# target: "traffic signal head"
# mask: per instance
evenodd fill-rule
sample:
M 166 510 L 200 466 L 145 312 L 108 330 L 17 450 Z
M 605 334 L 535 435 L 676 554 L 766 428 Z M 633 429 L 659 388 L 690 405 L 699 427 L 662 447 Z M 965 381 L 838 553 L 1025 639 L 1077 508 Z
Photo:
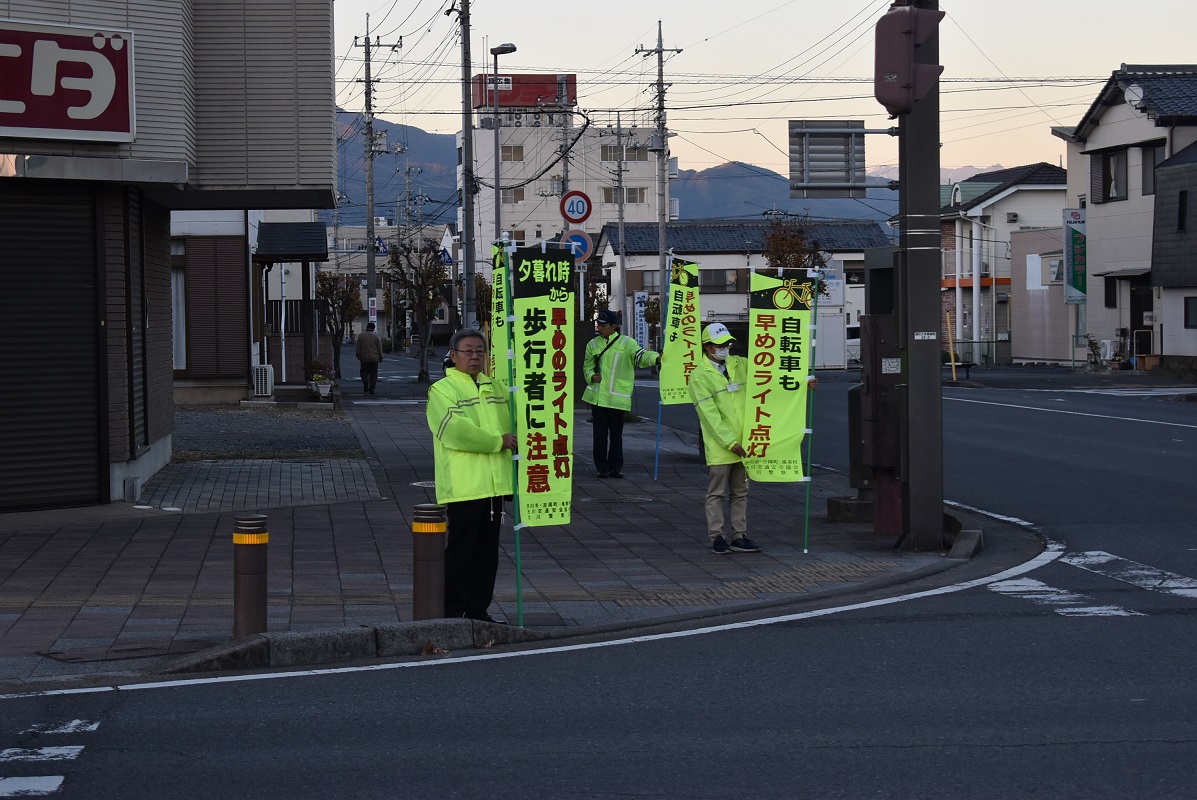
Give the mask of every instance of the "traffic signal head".
M 935 84 L 943 69 L 941 65 L 916 63 L 915 58 L 916 47 L 926 41 L 936 30 L 945 13 L 941 10 L 894 4 L 875 25 L 875 59 L 874 92 L 876 98 L 892 117 L 912 111 L 916 101 L 926 95 Z

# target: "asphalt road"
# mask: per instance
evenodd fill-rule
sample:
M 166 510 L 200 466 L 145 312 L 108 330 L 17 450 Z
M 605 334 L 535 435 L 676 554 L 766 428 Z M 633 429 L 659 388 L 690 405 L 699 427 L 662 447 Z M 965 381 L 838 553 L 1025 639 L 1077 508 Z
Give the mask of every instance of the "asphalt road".
M 1192 477 L 1197 466 L 1197 405 L 1151 395 L 1009 388 L 945 388 L 945 494 L 948 499 L 1029 521 L 1053 544 L 1025 568 L 974 582 L 988 561 L 945 573 L 941 582 L 904 587 L 870 604 L 736 624 L 590 647 L 405 663 L 374 671 L 329 671 L 249 682 L 205 682 L 97 693 L 0 699 L 0 797 L 8 780 L 59 779 L 62 798 L 263 797 L 718 798 L 1193 798 L 1197 751 L 1197 543 L 1193 539 Z M 816 402 L 815 461 L 834 467 L 847 452 L 834 433 L 849 380 L 822 376 Z

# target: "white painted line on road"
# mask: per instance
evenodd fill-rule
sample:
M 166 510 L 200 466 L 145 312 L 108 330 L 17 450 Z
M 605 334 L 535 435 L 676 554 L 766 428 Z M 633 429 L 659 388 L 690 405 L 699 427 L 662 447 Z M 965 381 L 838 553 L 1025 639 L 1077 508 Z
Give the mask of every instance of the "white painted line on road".
M 433 660 L 378 664 L 350 667 L 334 667 L 287 672 L 247 674 L 216 677 L 173 680 L 105 687 L 91 687 L 0 695 L 0 701 L 23 698 L 171 688 L 226 683 L 235 683 L 287 679 L 299 677 L 436 667 L 466 663 L 516 658 L 527 658 L 705 635 L 777 624 L 790 623 L 848 612 L 876 608 L 914 600 L 954 593 L 1017 577 L 1052 562 L 1063 553 L 1063 544 L 1048 539 L 1047 549 L 1033 559 L 993 575 L 943 587 L 899 596 L 786 615 L 679 631 L 573 645 L 564 645 L 539 649 L 472 655 Z
M 1181 575 L 1162 570 L 1101 551 L 1091 551 L 1080 553 L 1072 553 L 1062 557 L 1061 561 L 1079 568 L 1148 590 L 1189 598 L 1197 598 L 1197 580 Z
M 7 762 L 25 762 L 73 760 L 83 751 L 83 746 L 62 746 L 60 747 L 30 748 L 11 748 L 0 750 L 0 763 Z
M 1080 412 L 1057 409 L 1049 409 L 1015 404 L 963 399 L 951 397 L 943 397 L 944 401 L 948 401 L 995 406 L 1007 408 L 1037 411 L 1047 413 L 1061 414 L 1112 420 L 1134 422 L 1190 429 L 1197 429 L 1197 425 L 1128 417 Z
M 1103 617 L 1124 616 L 1145 616 L 1141 613 L 1114 606 L 1100 606 L 1088 605 L 1089 599 L 1082 595 L 1048 585 L 1037 580 L 1026 578 L 1016 578 L 989 584 L 988 589 L 1002 594 L 1031 601 L 1032 603 L 1050 608 L 1056 613 L 1065 616 L 1099 616 Z
M 38 733 L 45 734 L 63 734 L 96 731 L 101 723 L 77 719 L 68 722 L 59 724 L 51 723 L 42 723 L 34 725 L 22 732 L 22 734 Z
M 0 778 L 0 797 L 25 797 L 49 795 L 57 791 L 61 786 L 64 780 L 64 776 L 38 776 L 34 777 L 22 777 Z

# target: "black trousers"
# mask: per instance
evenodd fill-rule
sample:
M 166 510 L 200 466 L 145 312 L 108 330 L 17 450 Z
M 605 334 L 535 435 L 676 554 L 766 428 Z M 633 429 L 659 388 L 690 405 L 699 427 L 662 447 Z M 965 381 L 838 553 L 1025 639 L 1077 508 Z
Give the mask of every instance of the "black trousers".
M 601 473 L 622 471 L 624 461 L 622 442 L 624 422 L 626 412 L 622 410 L 598 406 L 593 406 L 593 457 L 596 470 Z
M 499 558 L 498 554 L 503 508 L 503 497 L 494 497 L 447 503 L 447 541 L 445 555 L 445 616 L 486 620 L 493 597 Z
M 364 361 L 360 363 L 360 374 L 363 385 L 363 390 L 371 393 L 375 391 L 378 377 L 379 363 L 375 362 Z

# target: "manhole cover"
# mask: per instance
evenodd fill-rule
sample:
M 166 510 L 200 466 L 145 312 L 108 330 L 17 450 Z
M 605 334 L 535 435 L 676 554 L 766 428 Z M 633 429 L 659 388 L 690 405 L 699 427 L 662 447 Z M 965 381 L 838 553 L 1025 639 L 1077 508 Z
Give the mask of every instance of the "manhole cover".
M 435 488 L 435 481 L 418 481 L 410 484 L 412 486 L 423 488 Z

